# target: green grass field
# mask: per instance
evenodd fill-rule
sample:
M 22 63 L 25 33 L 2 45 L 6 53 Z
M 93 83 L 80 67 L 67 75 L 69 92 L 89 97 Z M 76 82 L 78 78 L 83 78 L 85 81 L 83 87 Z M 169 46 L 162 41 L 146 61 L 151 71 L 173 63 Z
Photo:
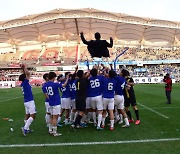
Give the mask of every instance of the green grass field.
M 172 99 L 172 105 L 166 104 L 165 93 L 163 84 L 151 85 L 136 85 L 135 89 L 141 121 L 140 125 L 131 124 L 131 128 L 122 128 L 117 123 L 113 132 L 106 127 L 103 131 L 97 131 L 92 124 L 87 127 L 89 128 L 80 129 L 76 132 L 72 131 L 69 126 L 63 126 L 62 128 L 58 128 L 58 132 L 64 134 L 60 137 L 53 137 L 48 135 L 48 130 L 45 125 L 44 114 L 45 116 L 44 97 L 40 88 L 33 88 L 34 95 L 37 109 L 37 116 L 31 127 L 35 131 L 31 134 L 28 134 L 25 138 L 22 134 L 20 129 L 23 125 L 24 113 L 24 109 L 22 93 L 20 88 L 8 89 L 0 89 L 0 153 L 66 153 L 130 153 L 180 153 L 180 119 L 179 121 L 180 113 L 180 91 L 179 93 L 180 84 L 173 84 Z M 122 141 L 121 143 L 111 144 L 105 144 L 83 145 L 61 145 L 60 143 L 98 142 L 110 142 L 112 141 Z M 49 144 L 54 144 L 58 142 L 59 146 L 25 147 L 2 147 L 5 145 L 38 144 Z M 9 122 L 1 119 L 6 117 L 13 119 L 13 122 Z M 14 131 L 9 131 L 12 126 Z M 169 139 L 166 141 L 158 139 Z M 177 137 L 177 140 L 171 140 Z M 135 118 L 133 111 L 132 114 Z M 135 143 L 136 140 L 139 143 Z

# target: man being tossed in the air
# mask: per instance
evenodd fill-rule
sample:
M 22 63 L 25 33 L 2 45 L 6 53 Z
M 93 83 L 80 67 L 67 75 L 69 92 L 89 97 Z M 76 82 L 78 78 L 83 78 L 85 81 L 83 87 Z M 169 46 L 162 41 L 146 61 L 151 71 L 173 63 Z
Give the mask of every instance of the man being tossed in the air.
M 90 54 L 92 58 L 95 57 L 101 58 L 104 57 L 110 57 L 108 47 L 112 48 L 113 46 L 113 40 L 111 36 L 110 38 L 110 43 L 109 43 L 105 40 L 101 40 L 101 36 L 100 33 L 96 32 L 94 35 L 96 40 L 85 41 L 87 40 L 84 37 L 84 35 L 82 31 L 80 34 L 81 39 L 84 44 L 88 45 L 87 47 Z

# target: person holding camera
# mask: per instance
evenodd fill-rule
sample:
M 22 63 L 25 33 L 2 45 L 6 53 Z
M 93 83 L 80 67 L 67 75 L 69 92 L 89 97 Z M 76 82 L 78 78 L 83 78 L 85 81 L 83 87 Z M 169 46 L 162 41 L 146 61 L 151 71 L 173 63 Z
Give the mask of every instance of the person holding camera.
M 167 101 L 166 105 L 167 104 L 171 104 L 171 98 L 172 84 L 172 79 L 171 79 L 169 74 L 167 72 L 166 77 L 165 75 L 163 80 L 165 83 L 165 89 Z

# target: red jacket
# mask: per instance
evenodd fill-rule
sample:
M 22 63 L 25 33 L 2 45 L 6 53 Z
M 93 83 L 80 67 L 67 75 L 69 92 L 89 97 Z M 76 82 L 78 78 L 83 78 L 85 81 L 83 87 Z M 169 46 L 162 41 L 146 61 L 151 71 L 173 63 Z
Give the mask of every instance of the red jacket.
M 165 89 L 168 90 L 172 90 L 172 82 L 171 78 L 168 78 L 163 80 L 165 83 Z

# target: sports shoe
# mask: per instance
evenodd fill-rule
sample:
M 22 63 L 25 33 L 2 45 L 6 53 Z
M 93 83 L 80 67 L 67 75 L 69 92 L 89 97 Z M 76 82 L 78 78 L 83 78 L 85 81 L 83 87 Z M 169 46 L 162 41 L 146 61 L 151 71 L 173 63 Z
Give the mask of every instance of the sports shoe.
M 112 131 L 114 130 L 114 127 L 112 127 L 108 128 Z
M 134 120 L 132 119 L 127 121 L 129 121 L 129 123 L 134 123 Z
M 58 127 L 62 127 L 63 125 L 59 123 L 57 125 Z
M 27 130 L 27 133 L 31 133 L 35 130 L 28 129 L 30 130 Z
M 97 126 L 97 128 L 95 129 L 99 130 L 103 130 L 103 128 Z
M 57 133 L 52 133 L 52 136 L 57 137 L 57 136 L 61 136 L 63 134 Z
M 140 124 L 140 120 L 136 120 L 135 125 L 139 125 Z
M 126 125 L 126 124 L 121 127 L 123 128 L 129 128 L 130 126 L 131 125 Z
M 76 131 L 76 127 L 73 123 L 71 126 L 71 127 L 73 131 Z
M 80 123 L 80 127 L 83 128 L 84 128 L 88 127 L 86 123 Z
M 88 124 L 92 124 L 93 122 L 89 120 L 87 122 Z
M 119 121 L 118 124 L 122 124 L 123 122 L 124 121 Z
M 105 126 L 106 125 L 101 125 L 101 128 L 104 128 Z
M 26 132 L 28 131 L 24 129 L 24 127 L 21 128 L 21 129 L 24 136 L 26 136 L 28 132 Z
M 48 132 L 50 136 L 51 135 L 54 133 L 51 131 Z

